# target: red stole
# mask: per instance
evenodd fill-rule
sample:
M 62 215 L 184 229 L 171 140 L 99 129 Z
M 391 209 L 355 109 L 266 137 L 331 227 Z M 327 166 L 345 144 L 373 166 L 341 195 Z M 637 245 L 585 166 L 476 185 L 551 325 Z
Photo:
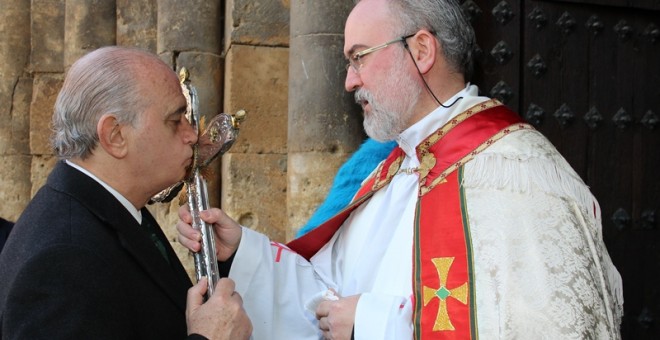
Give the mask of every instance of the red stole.
M 476 155 L 510 132 L 522 129 L 531 129 L 518 115 L 494 99 L 476 105 L 455 117 L 417 146 L 417 156 L 420 161 L 419 174 L 419 196 L 415 218 L 413 279 L 415 339 L 461 339 L 476 338 L 476 312 L 474 308 L 474 292 L 472 274 L 472 257 L 468 221 L 464 209 L 461 182 L 462 166 Z M 405 155 L 398 146 L 365 182 L 349 205 L 333 217 L 305 235 L 286 244 L 293 250 L 308 260 L 324 245 L 329 241 L 353 210 L 369 199 L 374 193 L 389 183 L 391 179 L 398 171 Z

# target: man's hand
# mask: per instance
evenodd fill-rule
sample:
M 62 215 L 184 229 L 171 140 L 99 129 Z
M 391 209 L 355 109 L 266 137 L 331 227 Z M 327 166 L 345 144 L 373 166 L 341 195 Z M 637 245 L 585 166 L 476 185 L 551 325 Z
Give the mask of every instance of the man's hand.
M 355 295 L 347 297 L 341 298 L 335 301 L 327 300 L 320 303 L 316 310 L 316 317 L 319 321 L 319 327 L 323 333 L 324 339 L 341 340 L 347 340 L 351 339 L 357 305 L 360 295 Z
M 219 261 L 226 261 L 237 249 L 241 239 L 242 234 L 242 230 L 241 226 L 222 211 L 222 210 L 215 208 L 210 209 L 199 213 L 202 220 L 213 225 L 217 257 Z M 176 226 L 179 234 L 178 241 L 185 247 L 194 252 L 199 252 L 201 249 L 201 232 L 192 227 L 192 216 L 188 209 L 188 205 L 184 205 L 179 208 L 178 214 L 180 219 Z
M 248 339 L 252 332 L 252 325 L 243 307 L 242 299 L 238 293 L 234 291 L 235 285 L 231 279 L 225 278 L 220 279 L 213 295 L 203 304 L 204 296 L 207 290 L 207 280 L 205 276 L 194 286 L 189 289 L 187 299 L 186 317 L 189 335 L 194 333 L 202 335 L 209 339 L 220 339 L 224 340 L 243 339 Z

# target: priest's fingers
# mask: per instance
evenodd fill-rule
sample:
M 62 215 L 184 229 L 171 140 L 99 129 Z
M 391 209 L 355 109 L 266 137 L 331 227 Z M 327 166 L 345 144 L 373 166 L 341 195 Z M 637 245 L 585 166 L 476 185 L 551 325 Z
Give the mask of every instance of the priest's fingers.
M 217 208 L 212 208 L 199 213 L 202 220 L 213 225 L 218 260 L 223 261 L 227 260 L 237 249 L 242 236 L 242 227 L 222 210 Z
M 202 220 L 210 224 L 213 224 L 216 228 L 220 227 L 225 228 L 239 227 L 238 223 L 228 216 L 225 212 L 218 208 L 212 208 L 200 212 L 200 216 Z
M 354 296 L 343 297 L 336 300 L 330 300 L 322 301 L 318 306 L 316 310 L 316 316 L 319 321 L 319 326 L 321 330 L 328 333 L 331 339 L 349 339 L 353 328 L 355 317 L 355 312 L 360 295 L 352 295 Z M 324 336 L 328 337 L 325 333 Z
M 329 339 L 330 333 L 329 329 L 329 325 L 326 317 L 323 317 L 319 319 L 319 328 L 322 332 L 324 339 Z
M 178 213 L 179 219 L 189 224 L 193 223 L 192 222 L 192 214 L 190 213 L 188 205 L 184 204 L 185 205 L 180 206 L 178 210 Z
M 178 236 L 177 238 L 180 244 L 194 252 L 198 252 L 201 248 L 201 233 L 197 230 L 194 229 L 191 225 L 187 223 L 182 220 L 179 220 L 176 226 L 178 232 Z

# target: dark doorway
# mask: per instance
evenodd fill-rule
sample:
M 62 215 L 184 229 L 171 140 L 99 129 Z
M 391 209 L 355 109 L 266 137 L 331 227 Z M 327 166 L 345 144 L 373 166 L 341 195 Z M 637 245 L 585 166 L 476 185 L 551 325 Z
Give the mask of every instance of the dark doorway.
M 589 186 L 601 205 L 603 233 L 610 255 L 622 276 L 624 285 L 624 315 L 622 334 L 624 339 L 660 339 L 660 240 L 657 218 L 660 207 L 660 0 L 584 0 L 544 1 L 522 0 L 464 0 L 463 5 L 475 28 L 479 45 L 478 63 L 473 80 L 485 94 L 499 99 L 518 112 L 551 140 Z

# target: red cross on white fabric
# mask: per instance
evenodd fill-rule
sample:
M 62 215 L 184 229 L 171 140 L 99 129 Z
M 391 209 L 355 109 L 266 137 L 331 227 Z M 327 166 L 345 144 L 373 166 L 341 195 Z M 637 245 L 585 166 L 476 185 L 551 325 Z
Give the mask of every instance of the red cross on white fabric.
M 277 254 L 276 255 L 275 262 L 280 262 L 282 251 L 283 250 L 291 251 L 292 250 L 285 245 L 277 242 L 271 241 L 271 245 L 277 248 L 278 248 Z

